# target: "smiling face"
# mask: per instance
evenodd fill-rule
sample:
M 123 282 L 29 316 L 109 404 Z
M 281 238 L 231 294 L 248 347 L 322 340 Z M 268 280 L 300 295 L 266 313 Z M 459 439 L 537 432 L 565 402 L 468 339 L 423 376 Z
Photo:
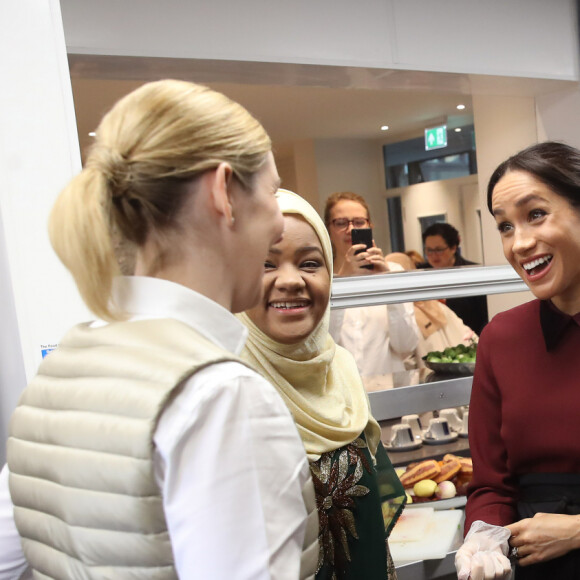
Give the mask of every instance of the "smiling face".
M 455 257 L 457 246 L 449 246 L 445 240 L 441 235 L 434 235 L 425 237 L 425 254 L 430 265 L 434 268 L 445 268 L 454 266 L 455 262 Z
M 522 171 L 512 171 L 505 174 L 495 186 L 492 196 L 492 209 L 502 241 L 504 254 L 509 262 L 537 298 L 550 299 L 562 311 L 572 315 L 580 312 L 580 211 L 572 207 L 567 199 L 557 194 L 530 174 Z
M 303 219 L 297 216 L 285 215 L 284 220 L 285 227 L 282 241 L 272 246 L 265 264 L 262 299 L 260 304 L 246 313 L 261 331 L 276 341 L 285 344 L 293 344 L 304 340 L 316 327 L 324 315 L 329 301 L 330 291 L 330 275 L 325 263 L 323 251 L 319 240 L 313 228 Z

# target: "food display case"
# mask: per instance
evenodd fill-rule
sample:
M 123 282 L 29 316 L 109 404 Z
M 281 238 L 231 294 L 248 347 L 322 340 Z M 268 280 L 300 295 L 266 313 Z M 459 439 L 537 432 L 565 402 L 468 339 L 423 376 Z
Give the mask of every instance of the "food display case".
M 397 272 L 368 276 L 334 279 L 331 300 L 331 308 L 345 308 L 466 296 L 500 294 L 525 291 L 527 287 L 510 266 L 472 266 L 449 269 Z M 373 378 L 365 381 L 373 414 L 381 426 L 383 443 L 388 441 L 391 426 L 406 415 L 427 413 L 444 409 L 469 405 L 472 378 L 470 374 L 445 374 L 422 368 Z M 397 563 L 398 580 L 449 580 L 456 577 L 454 565 L 455 550 L 461 545 L 462 531 L 459 525 L 448 552 L 444 557 Z M 411 451 L 389 453 L 391 460 L 396 467 L 429 458 L 440 459 L 444 454 L 469 455 L 468 439 L 461 437 L 451 442 L 437 445 L 423 445 Z M 458 498 L 453 507 L 465 505 L 464 498 Z

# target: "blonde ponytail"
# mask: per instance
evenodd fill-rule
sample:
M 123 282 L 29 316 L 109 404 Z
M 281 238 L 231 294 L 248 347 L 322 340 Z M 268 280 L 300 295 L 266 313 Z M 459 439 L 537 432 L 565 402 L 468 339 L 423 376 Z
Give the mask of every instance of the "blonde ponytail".
M 113 311 L 110 302 L 110 297 L 113 278 L 120 272 L 113 248 L 110 232 L 108 200 L 109 196 L 106 178 L 99 172 L 90 167 L 85 169 L 69 183 L 56 200 L 49 218 L 49 235 L 53 248 L 67 269 L 71 272 L 82 298 L 91 311 L 100 318 L 109 321 L 122 318 L 122 314 Z
M 151 234 L 162 234 L 154 238 L 162 240 L 164 232 L 176 226 L 176 219 L 187 195 L 192 195 L 188 184 L 203 172 L 214 169 L 222 162 L 229 163 L 236 179 L 251 194 L 254 176 L 263 165 L 271 148 L 271 141 L 260 123 L 241 106 L 223 95 L 203 86 L 176 80 L 164 80 L 146 84 L 121 99 L 105 116 L 97 129 L 95 142 L 88 156 L 85 168 L 61 193 L 51 213 L 49 227 L 50 239 L 57 254 L 70 271 L 87 306 L 101 319 L 114 320 L 123 318 L 123 313 L 116 311 L 110 300 L 113 280 L 120 272 L 114 249 L 128 245 L 140 248 Z

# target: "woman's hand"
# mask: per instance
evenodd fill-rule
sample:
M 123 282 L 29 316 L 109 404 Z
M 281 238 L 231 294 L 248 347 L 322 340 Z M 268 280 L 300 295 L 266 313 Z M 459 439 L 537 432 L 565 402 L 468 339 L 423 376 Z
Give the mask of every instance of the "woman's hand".
M 389 271 L 384 259 L 382 250 L 376 246 L 366 249 L 364 244 L 355 244 L 350 247 L 345 255 L 343 264 L 340 271 L 336 272 L 336 276 L 345 276 L 366 275 L 376 273 L 383 273 Z M 373 269 L 368 269 L 369 264 L 373 266 Z
M 512 535 L 509 541 L 510 545 L 517 550 L 518 565 L 524 566 L 550 560 L 563 555 L 572 550 L 580 547 L 580 516 L 572 515 L 537 513 L 533 518 L 528 518 L 507 526 Z
M 480 520 L 473 522 L 463 544 L 456 553 L 455 560 L 455 565 L 459 580 L 508 580 L 511 576 L 511 564 L 507 557 L 509 532 L 506 528 L 489 524 Z

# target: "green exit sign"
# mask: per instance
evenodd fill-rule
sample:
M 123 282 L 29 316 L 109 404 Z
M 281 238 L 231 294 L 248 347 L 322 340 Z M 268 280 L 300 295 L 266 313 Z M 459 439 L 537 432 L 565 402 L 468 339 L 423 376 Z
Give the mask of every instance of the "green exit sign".
M 425 130 L 425 147 L 426 151 L 447 147 L 447 132 L 446 125 L 442 126 L 426 129 Z

